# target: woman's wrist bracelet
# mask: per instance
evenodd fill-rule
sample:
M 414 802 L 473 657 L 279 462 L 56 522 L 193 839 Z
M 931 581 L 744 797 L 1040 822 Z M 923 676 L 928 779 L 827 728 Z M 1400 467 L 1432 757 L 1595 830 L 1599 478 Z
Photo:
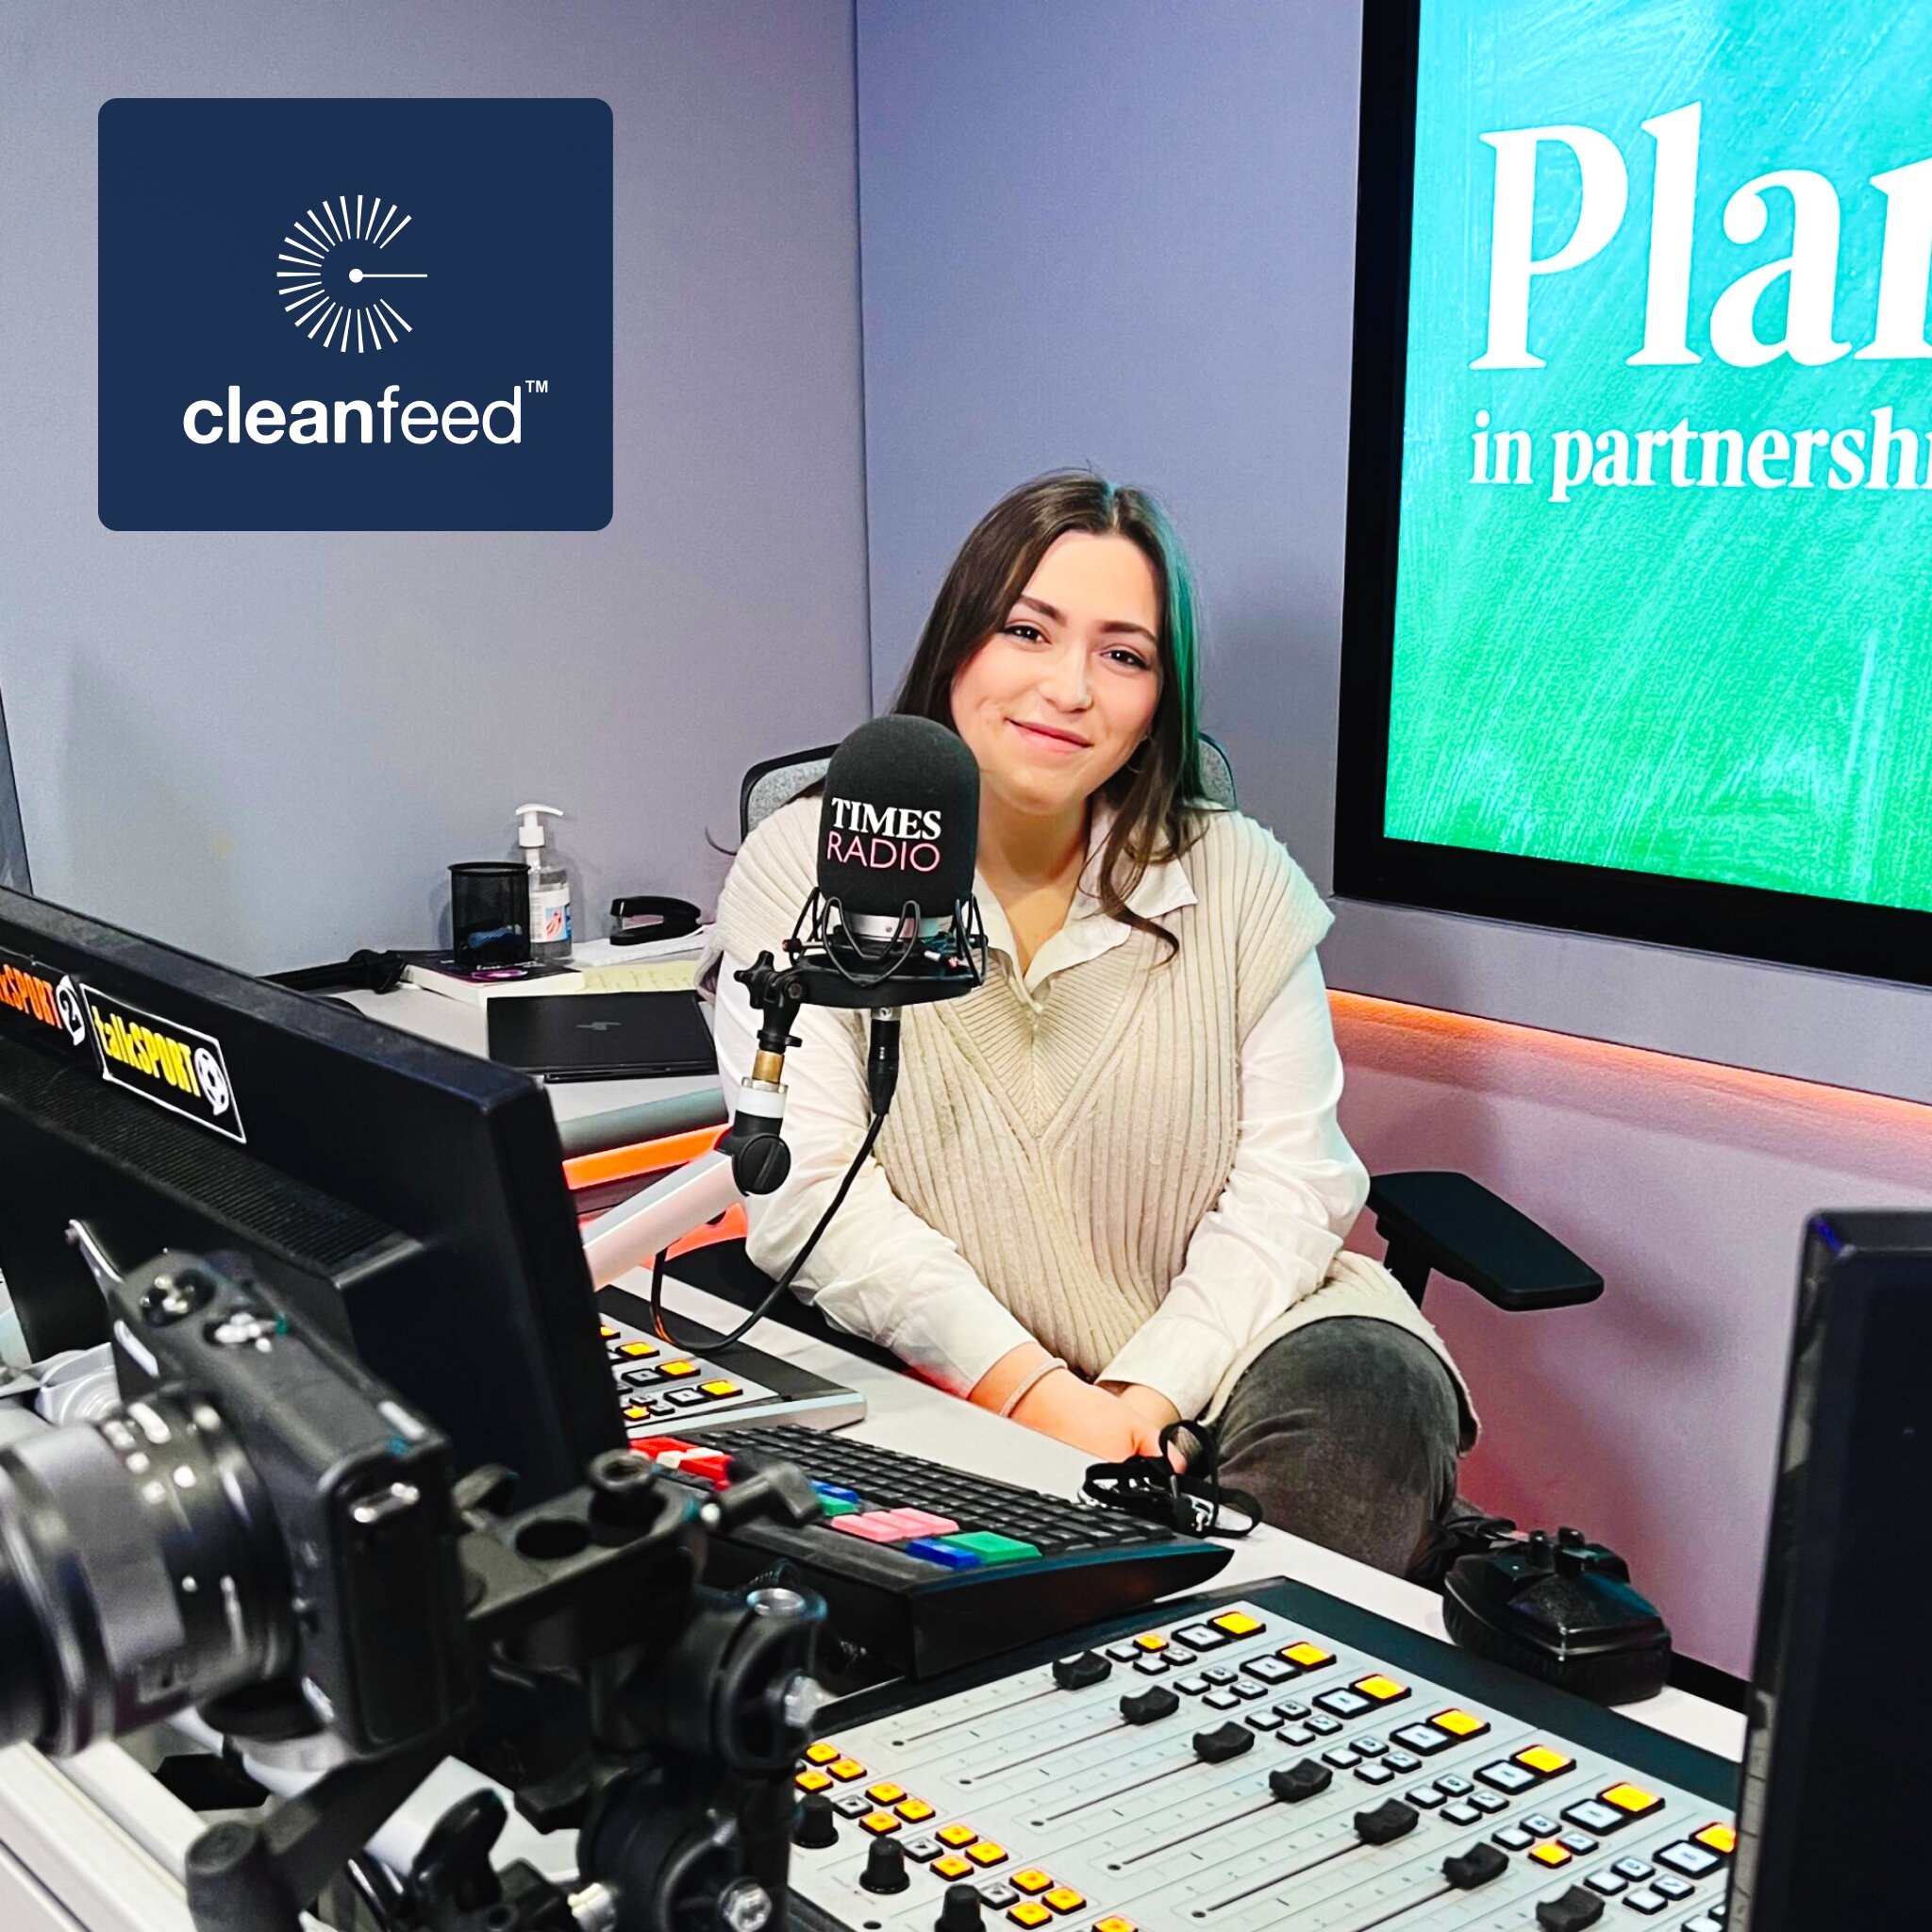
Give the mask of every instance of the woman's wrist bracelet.
M 1044 1363 L 1038 1366 L 1010 1391 L 996 1412 L 1001 1416 L 1010 1418 L 1021 1401 L 1050 1374 L 1068 1366 L 1063 1358 L 1050 1357 Z

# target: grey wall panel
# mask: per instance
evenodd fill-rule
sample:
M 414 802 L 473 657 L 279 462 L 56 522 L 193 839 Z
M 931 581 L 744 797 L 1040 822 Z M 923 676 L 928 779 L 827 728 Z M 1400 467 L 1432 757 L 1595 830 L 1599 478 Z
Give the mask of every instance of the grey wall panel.
M 446 862 L 508 850 L 516 803 L 538 796 L 571 811 L 561 835 L 596 928 L 612 890 L 672 890 L 708 900 L 721 870 L 703 835 L 735 838 L 737 777 L 758 756 L 839 736 L 867 709 L 851 10 L 845 0 L 437 0 L 318 7 L 291 0 L 13 1 L 0 19 L 0 233 L 10 262 L 0 333 L 9 382 L 0 496 L 0 666 L 37 888 L 49 896 L 257 970 L 332 958 L 359 943 L 428 943 L 446 913 Z M 615 518 L 605 531 L 569 534 L 123 534 L 101 528 L 94 508 L 95 112 L 121 95 L 601 95 L 615 120 Z M 514 237 L 480 277 L 516 272 Z

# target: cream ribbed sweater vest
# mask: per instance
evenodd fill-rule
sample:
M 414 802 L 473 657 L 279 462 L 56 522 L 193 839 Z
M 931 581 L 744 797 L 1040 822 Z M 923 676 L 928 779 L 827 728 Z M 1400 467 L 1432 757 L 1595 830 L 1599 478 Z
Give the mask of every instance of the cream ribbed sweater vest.
M 1183 1265 L 1193 1230 L 1220 1198 L 1235 1156 L 1240 1124 L 1239 1060 L 1245 1035 L 1330 925 L 1333 917 L 1294 860 L 1262 826 L 1236 813 L 1211 812 L 1181 862 L 1197 900 L 1159 920 L 1180 942 L 1176 955 L 1145 933 L 1051 976 L 1029 1001 L 1002 955 L 991 958 L 987 983 L 965 998 L 904 1010 L 901 1084 L 875 1154 L 897 1198 L 953 1241 L 991 1292 L 1047 1347 L 1090 1376 L 1098 1374 L 1158 1306 Z M 798 801 L 765 820 L 744 842 L 720 900 L 717 941 L 738 960 L 780 949 L 813 885 L 818 800 Z M 1391 1276 L 1359 1257 L 1341 1256 L 1336 1275 L 1243 1351 L 1216 1395 L 1217 1409 L 1238 1372 L 1275 1336 L 1315 1316 L 1367 1314 L 1394 1321 L 1441 1345 Z M 841 1015 L 859 1049 L 861 1017 Z

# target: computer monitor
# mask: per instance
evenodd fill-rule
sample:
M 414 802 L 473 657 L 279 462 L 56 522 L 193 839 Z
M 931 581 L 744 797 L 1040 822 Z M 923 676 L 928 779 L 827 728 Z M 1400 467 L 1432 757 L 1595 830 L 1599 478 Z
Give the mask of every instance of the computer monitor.
M 101 1295 L 67 1229 L 81 1221 L 119 1266 L 134 1267 L 164 1248 L 239 1249 L 305 1316 L 350 1341 L 362 1359 L 450 1434 L 462 1469 L 494 1461 L 520 1474 L 519 1502 L 541 1500 L 577 1483 L 589 1457 L 624 1443 L 548 1099 L 527 1076 L 402 1033 L 338 1004 L 275 987 L 17 892 L 0 892 L 0 1275 L 34 1355 L 105 1340 Z
M 1726 1932 L 1813 1932 L 1833 1925 L 1918 1923 L 1914 1910 L 1899 1916 L 1917 1882 L 1909 1864 L 1924 1825 L 1927 1775 L 1916 1751 L 1932 1721 L 1932 1673 L 1926 1661 L 1924 1551 L 1932 1522 L 1932 1212 L 1823 1213 L 1809 1224 L 1802 1269 L 1753 1674 L 1738 1847 Z

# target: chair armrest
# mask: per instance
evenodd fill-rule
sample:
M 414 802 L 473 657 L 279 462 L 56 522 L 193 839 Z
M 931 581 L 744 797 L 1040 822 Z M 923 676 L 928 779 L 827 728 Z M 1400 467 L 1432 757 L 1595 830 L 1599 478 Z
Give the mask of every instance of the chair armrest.
M 1420 1307 L 1432 1270 L 1469 1285 L 1498 1307 L 1518 1312 L 1574 1306 L 1596 1300 L 1605 1287 L 1602 1276 L 1551 1234 L 1472 1177 L 1458 1173 L 1426 1171 L 1380 1175 L 1373 1178 L 1367 1205 L 1389 1246 L 1385 1263 Z

